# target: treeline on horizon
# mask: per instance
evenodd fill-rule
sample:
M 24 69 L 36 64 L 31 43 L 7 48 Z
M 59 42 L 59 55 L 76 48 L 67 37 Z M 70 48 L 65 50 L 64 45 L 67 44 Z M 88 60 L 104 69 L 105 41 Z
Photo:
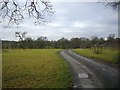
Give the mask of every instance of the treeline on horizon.
M 72 48 L 70 49 L 80 48 L 84 48 L 99 47 L 108 47 L 113 49 L 117 49 L 119 48 L 118 45 L 119 47 L 118 43 L 120 40 L 120 38 L 115 38 L 115 34 L 109 34 L 107 38 L 107 39 L 101 37 L 101 38 L 96 37 L 98 36 L 93 36 L 90 38 L 83 37 L 77 38 L 79 37 L 73 38 L 72 38 L 69 40 L 65 38 L 62 38 L 56 41 L 50 41 L 46 38 L 48 37 L 42 37 L 44 36 L 39 37 L 35 40 L 34 41 L 31 37 L 27 37 L 22 41 L 2 41 L 2 48 L 5 49 L 15 49 L 19 48 L 26 49 L 49 49 L 53 48 L 58 49 L 67 49 Z

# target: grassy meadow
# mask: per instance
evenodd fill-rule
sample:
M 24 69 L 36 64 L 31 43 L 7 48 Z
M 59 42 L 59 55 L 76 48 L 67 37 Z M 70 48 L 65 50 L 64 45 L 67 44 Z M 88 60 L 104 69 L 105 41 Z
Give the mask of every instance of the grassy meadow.
M 96 54 L 92 51 L 89 49 L 74 49 L 73 51 L 83 56 L 85 56 L 89 58 L 94 58 L 100 60 L 106 61 L 111 63 L 115 63 L 113 64 L 118 63 L 118 50 L 104 49 L 103 50 L 102 54 Z
M 58 51 L 59 53 L 60 49 L 24 49 L 26 50 L 20 49 L 10 49 L 12 50 L 3 51 L 2 58 L 2 71 L 3 69 L 2 75 L 3 73 L 2 78 L 3 79 L 2 82 L 3 88 L 66 88 L 70 86 L 71 78 L 69 72 L 68 67 L 64 60 L 58 55 Z

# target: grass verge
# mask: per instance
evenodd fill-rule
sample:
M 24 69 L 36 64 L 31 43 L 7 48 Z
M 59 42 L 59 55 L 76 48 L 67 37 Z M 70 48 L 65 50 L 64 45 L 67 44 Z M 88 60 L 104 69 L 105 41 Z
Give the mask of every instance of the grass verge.
M 118 51 L 119 50 L 117 50 L 103 49 L 103 53 L 102 54 L 98 54 L 92 53 L 94 52 L 89 49 L 74 49 L 73 51 L 83 56 L 85 56 L 89 58 L 93 58 L 98 59 L 100 60 L 109 62 L 114 64 L 118 63 L 118 55 L 119 57 L 118 53 L 119 54 Z

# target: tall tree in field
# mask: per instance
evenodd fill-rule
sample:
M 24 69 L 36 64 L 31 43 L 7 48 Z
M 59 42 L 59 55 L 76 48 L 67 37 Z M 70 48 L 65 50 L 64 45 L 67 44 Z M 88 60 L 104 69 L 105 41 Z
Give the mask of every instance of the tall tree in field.
M 101 54 L 102 52 L 103 43 L 103 39 L 101 38 L 100 40 L 97 36 L 93 36 L 91 37 L 92 45 L 92 49 L 95 54 Z
M 55 12 L 53 12 L 53 8 L 51 7 L 53 7 L 50 2 L 51 1 L 45 0 L 0 0 L 0 22 L 7 21 L 8 23 L 7 28 L 10 24 L 14 24 L 19 25 L 21 22 L 26 16 L 31 17 L 35 19 L 34 23 L 37 24 L 45 23 L 46 21 L 45 16 L 49 14 L 51 15 Z

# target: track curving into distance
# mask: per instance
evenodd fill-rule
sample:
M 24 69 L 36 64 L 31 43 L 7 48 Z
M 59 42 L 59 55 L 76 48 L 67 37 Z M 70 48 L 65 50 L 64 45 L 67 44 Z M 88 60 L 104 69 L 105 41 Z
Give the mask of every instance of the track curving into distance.
M 118 87 L 118 71 L 117 69 L 103 63 L 99 62 L 96 61 L 82 56 L 75 53 L 71 50 L 64 50 L 60 52 L 61 56 L 66 60 L 67 60 L 68 64 L 70 68 L 71 73 L 73 81 L 73 88 L 114 88 Z

